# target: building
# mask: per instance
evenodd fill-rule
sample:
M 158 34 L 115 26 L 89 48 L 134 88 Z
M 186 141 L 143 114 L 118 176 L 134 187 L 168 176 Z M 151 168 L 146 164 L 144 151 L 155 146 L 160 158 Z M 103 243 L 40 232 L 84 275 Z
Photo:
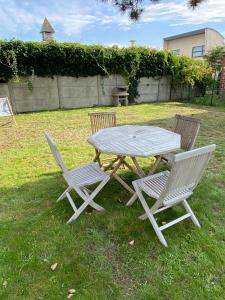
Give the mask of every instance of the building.
M 49 22 L 47 18 L 45 18 L 43 23 L 41 29 L 40 33 L 42 34 L 42 40 L 43 42 L 52 41 L 54 40 L 54 34 L 55 32 L 52 26 Z
M 220 46 L 224 45 L 224 38 L 222 34 L 215 30 L 210 28 L 205 28 L 185 33 L 164 38 L 164 50 L 168 50 L 172 52 L 177 55 L 185 55 L 194 58 L 199 59 L 203 58 L 204 54 L 208 52 L 211 49 L 216 46 Z

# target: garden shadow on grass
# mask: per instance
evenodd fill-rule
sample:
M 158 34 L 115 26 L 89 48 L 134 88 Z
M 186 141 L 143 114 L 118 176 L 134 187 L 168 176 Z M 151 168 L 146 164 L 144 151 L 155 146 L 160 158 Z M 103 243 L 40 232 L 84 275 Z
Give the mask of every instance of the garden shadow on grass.
M 51 223 L 51 218 L 54 223 L 58 222 L 65 225 L 68 220 L 72 215 L 73 211 L 67 199 L 57 202 L 56 199 L 60 196 L 67 186 L 62 177 L 60 172 L 44 173 L 37 181 L 24 184 L 18 188 L 7 189 L 5 188 L 0 188 L 1 202 L 1 212 L 0 216 L 2 224 L 10 222 L 19 224 L 24 223 L 29 224 L 39 222 L 45 227 L 47 223 Z M 131 236 L 138 237 L 140 232 L 145 235 L 146 240 L 153 240 L 158 243 L 155 233 L 148 220 L 141 222 L 138 218 L 144 211 L 139 201 L 137 201 L 130 207 L 124 206 L 131 196 L 115 179 L 111 179 L 95 199 L 96 202 L 104 207 L 107 210 L 103 212 L 98 212 L 89 206 L 86 209 L 77 220 L 68 225 L 74 227 L 76 231 L 82 230 L 79 225 L 85 223 L 87 228 L 95 223 L 98 228 L 106 230 L 106 227 L 109 226 L 109 231 L 112 230 L 115 235 L 122 242 L 128 238 L 127 235 Z M 179 208 L 174 208 L 166 211 L 160 214 L 157 219 L 159 224 L 163 222 L 177 218 L 183 211 Z M 121 169 L 120 174 L 125 181 L 131 185 L 132 180 L 136 180 L 136 176 L 128 171 Z M 81 205 L 83 202 L 73 190 L 71 194 L 77 206 Z M 155 200 L 148 198 L 148 202 L 152 205 Z M 109 217 L 109 223 L 105 221 Z
M 31 211 L 35 211 L 35 213 L 41 213 L 44 208 L 53 210 L 58 208 L 64 217 L 65 219 L 67 214 L 69 216 L 73 212 L 71 207 L 66 199 L 58 202 L 56 201 L 66 188 L 67 186 L 60 172 L 52 172 L 46 173 L 38 177 L 36 181 L 27 183 L 15 188 L 5 188 L 1 187 L 0 191 L 2 219 L 4 219 L 4 215 L 8 214 L 13 215 L 16 210 L 15 219 L 19 217 L 18 211 L 23 212 L 25 216 L 30 214 Z M 123 189 L 120 184 L 113 179 L 112 178 L 97 196 L 96 200 L 99 204 L 108 207 L 112 206 L 112 202 L 114 201 L 113 205 L 120 207 L 124 203 L 129 200 L 130 194 Z M 75 191 L 71 191 L 71 195 L 78 206 L 83 203 L 82 199 L 77 195 Z M 129 173 L 125 172 L 125 177 L 129 182 L 133 179 Z M 91 188 L 92 189 L 96 188 L 94 184 Z

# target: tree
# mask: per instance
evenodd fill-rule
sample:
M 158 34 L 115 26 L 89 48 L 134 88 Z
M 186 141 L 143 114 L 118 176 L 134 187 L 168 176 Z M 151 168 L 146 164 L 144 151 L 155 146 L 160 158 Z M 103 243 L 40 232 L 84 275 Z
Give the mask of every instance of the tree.
M 100 0 L 103 2 L 111 2 L 114 6 L 118 7 L 120 11 L 124 13 L 127 11 L 131 20 L 138 21 L 143 11 L 143 3 L 148 1 L 142 0 Z M 196 7 L 203 2 L 208 1 L 206 0 L 187 0 L 190 7 L 190 8 L 194 8 Z M 161 1 L 162 0 L 147 0 L 153 3 L 157 3 Z
M 206 59 L 213 70 L 220 71 L 222 66 L 222 61 L 225 51 L 225 46 L 218 46 L 214 48 L 210 50 L 209 50 L 205 57 L 206 57 Z
M 221 73 L 222 69 L 222 62 L 225 51 L 225 46 L 218 46 L 208 51 L 208 52 L 205 57 L 209 64 L 213 72 L 212 85 L 211 104 L 212 106 L 213 102 L 213 99 L 215 91 L 216 83 L 217 81 L 218 83 L 218 78 Z

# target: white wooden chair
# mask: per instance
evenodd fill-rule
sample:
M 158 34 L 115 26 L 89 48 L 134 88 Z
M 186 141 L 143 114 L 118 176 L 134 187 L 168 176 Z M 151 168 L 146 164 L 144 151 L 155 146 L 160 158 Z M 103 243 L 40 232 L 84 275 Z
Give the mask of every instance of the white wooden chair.
M 92 112 L 88 114 L 90 118 L 92 134 L 94 134 L 98 131 L 105 128 L 115 127 L 117 125 L 116 122 L 116 112 Z M 94 159 L 94 161 L 98 162 L 98 163 L 100 167 L 104 167 L 106 169 L 113 163 L 117 161 L 119 159 L 112 157 L 110 157 L 106 159 L 102 160 L 100 158 L 101 153 L 96 149 L 95 148 L 96 155 Z M 113 162 L 108 165 L 107 164 L 103 165 L 102 162 L 104 161 L 108 161 Z
M 67 198 L 71 206 L 74 211 L 74 213 L 67 223 L 69 223 L 77 219 L 84 210 L 88 205 L 99 211 L 103 211 L 105 209 L 99 205 L 93 200 L 110 179 L 110 176 L 103 172 L 100 168 L 96 163 L 92 163 L 79 167 L 69 170 L 67 169 L 54 141 L 49 134 L 50 133 L 45 132 L 45 136 L 46 138 L 52 153 L 59 167 L 63 171 L 63 176 L 68 186 L 67 188 L 57 200 L 58 201 L 62 200 L 65 198 Z M 79 196 L 81 197 L 84 202 L 79 208 L 77 208 L 70 194 L 70 192 L 72 189 L 76 191 Z M 92 192 L 86 187 L 96 183 L 100 183 Z
M 146 213 L 138 218 L 143 220 L 147 218 L 149 219 L 159 239 L 164 246 L 168 245 L 162 233 L 163 230 L 185 219 L 190 217 L 196 226 L 200 227 L 199 223 L 188 203 L 187 200 L 192 194 L 194 189 L 199 182 L 208 164 L 209 159 L 212 153 L 215 149 L 217 145 L 211 145 L 182 153 L 176 154 L 174 158 L 171 171 L 165 171 L 134 181 L 133 185 L 139 199 Z M 184 215 L 164 225 L 160 226 L 157 223 L 154 215 L 162 211 L 178 204 L 182 204 L 187 213 Z M 150 209 L 144 197 L 143 193 L 157 200 L 155 203 Z
M 202 120 L 195 118 L 176 114 L 175 117 L 176 122 L 175 125 L 174 132 L 180 134 L 181 136 L 181 151 L 188 151 L 192 149 L 193 149 L 196 140 L 200 129 L 201 121 Z M 171 153 L 163 154 L 162 159 L 171 163 L 173 159 L 173 157 L 177 152 L 173 152 Z

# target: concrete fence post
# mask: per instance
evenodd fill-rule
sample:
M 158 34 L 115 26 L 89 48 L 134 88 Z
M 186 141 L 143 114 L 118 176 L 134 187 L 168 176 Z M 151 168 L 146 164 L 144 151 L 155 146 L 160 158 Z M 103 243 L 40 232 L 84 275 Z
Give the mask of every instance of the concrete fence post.
M 62 104 L 62 100 L 61 85 L 60 79 L 61 77 L 60 76 L 56 76 L 57 84 L 58 99 L 59 101 L 59 106 L 60 110 L 62 107 L 61 102 Z

